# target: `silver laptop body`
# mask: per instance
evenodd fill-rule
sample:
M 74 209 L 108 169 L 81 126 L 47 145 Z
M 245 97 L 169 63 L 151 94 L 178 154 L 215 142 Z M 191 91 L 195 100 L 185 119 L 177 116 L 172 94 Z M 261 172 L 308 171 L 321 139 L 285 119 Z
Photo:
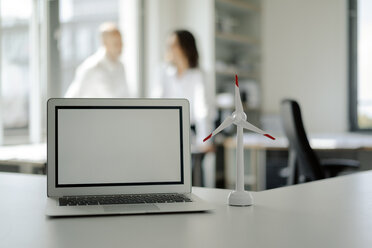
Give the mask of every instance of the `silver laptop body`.
M 212 206 L 204 202 L 191 193 L 191 171 L 189 131 L 189 102 L 183 99 L 59 99 L 49 99 L 47 106 L 47 199 L 46 216 L 57 216 L 97 215 L 203 211 L 210 210 Z M 166 200 L 170 197 L 177 200 Z

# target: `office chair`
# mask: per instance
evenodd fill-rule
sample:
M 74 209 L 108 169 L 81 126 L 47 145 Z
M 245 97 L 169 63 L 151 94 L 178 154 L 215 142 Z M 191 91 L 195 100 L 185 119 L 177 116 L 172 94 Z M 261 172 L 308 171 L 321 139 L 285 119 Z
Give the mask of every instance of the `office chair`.
M 336 176 L 341 173 L 358 169 L 360 165 L 359 161 L 347 159 L 328 159 L 320 160 L 310 145 L 306 134 L 301 115 L 300 106 L 295 100 L 286 99 L 281 102 L 281 116 L 283 127 L 289 142 L 289 157 L 288 166 L 290 174 L 287 180 L 287 184 L 289 185 L 332 177 Z

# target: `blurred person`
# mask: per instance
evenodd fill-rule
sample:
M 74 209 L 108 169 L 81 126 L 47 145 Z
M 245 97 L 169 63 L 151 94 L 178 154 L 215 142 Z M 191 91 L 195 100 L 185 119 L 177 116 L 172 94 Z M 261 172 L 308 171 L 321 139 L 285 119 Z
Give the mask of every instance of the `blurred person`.
M 203 143 L 203 139 L 209 134 L 211 129 L 209 125 L 208 116 L 208 110 L 205 93 L 205 79 L 198 63 L 199 56 L 194 36 L 188 30 L 176 30 L 167 38 L 167 50 L 165 56 L 167 64 L 162 66 L 158 76 L 154 91 L 150 94 L 154 97 L 173 98 L 185 98 L 189 100 L 190 104 L 190 120 L 192 132 L 191 139 L 193 152 L 207 152 L 213 150 L 210 143 Z
M 128 87 L 126 81 L 125 72 L 123 64 L 120 60 L 120 56 L 122 52 L 122 39 L 121 34 L 117 26 L 113 23 L 103 23 L 99 29 L 102 45 L 95 54 L 89 57 L 77 68 L 74 80 L 69 87 L 66 93 L 65 97 L 82 98 L 86 97 L 99 98 L 120 98 L 129 97 Z

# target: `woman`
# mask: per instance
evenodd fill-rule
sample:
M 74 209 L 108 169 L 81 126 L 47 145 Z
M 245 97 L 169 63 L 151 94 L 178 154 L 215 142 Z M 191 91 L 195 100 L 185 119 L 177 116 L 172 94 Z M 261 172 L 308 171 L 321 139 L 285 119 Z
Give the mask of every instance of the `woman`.
M 165 59 L 168 64 L 162 68 L 158 80 L 157 88 L 154 93 L 154 96 L 168 98 L 185 98 L 189 100 L 190 104 L 190 120 L 192 129 L 196 135 L 192 135 L 192 146 L 194 151 L 208 151 L 210 146 L 203 145 L 203 138 L 209 134 L 210 130 L 208 123 L 208 111 L 205 94 L 205 82 L 202 71 L 199 68 L 198 61 L 199 57 L 194 36 L 188 30 L 176 30 L 168 37 L 167 44 L 167 49 Z

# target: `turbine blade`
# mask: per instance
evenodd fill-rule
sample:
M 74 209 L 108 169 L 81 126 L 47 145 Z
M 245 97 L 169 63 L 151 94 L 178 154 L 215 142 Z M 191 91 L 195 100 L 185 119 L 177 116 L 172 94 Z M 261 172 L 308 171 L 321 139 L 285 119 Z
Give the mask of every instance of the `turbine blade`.
M 235 81 L 236 79 L 235 86 L 235 107 L 236 111 L 241 112 L 243 112 L 243 108 L 241 100 L 239 86 L 238 81 L 238 77 L 239 76 L 235 75 Z
M 265 134 L 266 133 L 262 130 L 258 128 L 250 123 L 246 121 L 243 120 L 237 124 L 244 128 L 257 133 L 261 134 Z
M 241 126 L 244 128 L 252 131 L 263 135 L 273 140 L 275 140 L 275 138 L 269 134 L 268 134 L 264 131 L 256 127 L 250 123 L 246 121 L 242 121 L 237 124 Z
M 226 118 L 212 133 L 206 137 L 203 141 L 204 142 L 206 141 L 220 132 L 227 127 L 233 123 L 233 118 L 230 116 Z
M 276 139 L 272 136 L 268 134 L 265 134 L 263 135 L 273 140 L 274 140 Z

